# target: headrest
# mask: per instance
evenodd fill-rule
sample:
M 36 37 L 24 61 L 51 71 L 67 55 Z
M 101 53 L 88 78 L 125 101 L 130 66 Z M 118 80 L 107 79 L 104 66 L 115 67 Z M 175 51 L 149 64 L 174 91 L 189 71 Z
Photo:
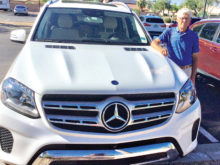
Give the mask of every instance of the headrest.
M 117 22 L 116 18 L 112 17 L 105 17 L 104 22 L 104 28 L 109 29 L 115 29 L 117 26 Z
M 61 14 L 58 18 L 58 26 L 62 28 L 71 28 L 73 25 L 72 17 L 70 15 L 64 14 L 62 16 Z

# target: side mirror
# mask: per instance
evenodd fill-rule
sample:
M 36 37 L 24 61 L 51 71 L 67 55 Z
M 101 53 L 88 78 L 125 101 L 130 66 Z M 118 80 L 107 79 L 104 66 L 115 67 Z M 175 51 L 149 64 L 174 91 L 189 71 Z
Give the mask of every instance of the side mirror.
M 24 29 L 20 29 L 18 30 L 13 30 L 10 34 L 10 40 L 16 42 L 25 43 L 26 39 L 26 31 Z

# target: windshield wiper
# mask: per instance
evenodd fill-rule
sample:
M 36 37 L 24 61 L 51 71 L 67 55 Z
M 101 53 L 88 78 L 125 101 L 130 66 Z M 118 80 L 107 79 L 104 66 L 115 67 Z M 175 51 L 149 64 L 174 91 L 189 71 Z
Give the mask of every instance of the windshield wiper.
M 72 40 L 64 40 L 50 39 L 35 39 L 34 41 L 48 42 L 52 42 L 65 43 L 73 43 L 77 41 Z
M 53 40 L 45 39 L 34 39 L 34 41 L 47 42 L 53 42 Z
M 101 39 L 84 39 L 79 41 L 83 42 L 94 43 L 103 43 L 103 44 L 107 42 Z

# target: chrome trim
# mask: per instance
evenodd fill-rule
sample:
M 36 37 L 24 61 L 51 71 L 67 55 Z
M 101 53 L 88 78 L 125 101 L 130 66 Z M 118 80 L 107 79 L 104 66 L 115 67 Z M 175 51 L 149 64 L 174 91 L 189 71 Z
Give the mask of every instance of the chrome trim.
M 159 114 L 154 113 L 156 114 L 141 115 L 136 116 L 132 118 L 132 123 L 135 124 L 145 123 L 148 122 L 155 121 L 168 118 L 171 117 L 172 113 L 172 111 L 167 111 L 161 114 L 157 113 Z M 137 120 L 142 120 L 139 122 L 135 121 Z M 150 119 L 151 118 L 153 119 Z
M 169 115 L 167 114 L 171 115 L 172 114 L 172 110 L 170 110 L 168 111 L 158 112 L 146 114 L 135 115 L 134 114 L 132 119 L 135 120 L 142 118 L 146 118 L 146 119 L 157 116 L 161 117 L 165 115 Z
M 53 121 L 49 121 L 52 123 L 63 124 L 69 125 L 73 125 L 77 126 L 75 125 L 82 126 L 96 126 L 97 128 L 98 124 L 87 124 L 86 122 L 82 123 L 84 122 L 79 123 L 67 122 Z
M 52 123 L 67 124 L 71 125 L 75 125 L 90 126 L 98 126 L 97 121 L 95 120 L 78 119 L 68 119 L 71 120 L 75 120 L 75 122 L 71 122 L 65 119 L 57 118 L 55 118 L 53 119 L 57 119 L 57 122 L 56 120 L 52 120 L 53 118 L 52 118 L 48 118 L 48 122 L 49 121 Z M 94 124 L 92 123 L 88 123 L 90 122 L 94 122 Z M 63 121 L 59 121 L 59 119 L 61 120 Z
M 137 110 L 146 109 L 155 108 L 169 106 L 173 105 L 176 103 L 167 104 L 161 103 L 161 105 L 152 106 L 151 107 L 149 103 L 148 106 L 146 106 L 139 108 L 134 108 L 131 110 Z
M 68 110 L 72 111 L 76 110 L 81 111 L 98 111 L 100 110 L 96 108 L 96 106 L 98 105 L 94 104 L 96 105 L 92 105 L 90 102 L 89 106 L 87 103 L 82 103 L 66 102 L 50 101 L 43 101 L 43 108 L 51 109 L 64 110 Z M 95 107 L 95 108 L 80 108 L 82 107 L 85 106 Z M 73 108 L 63 107 L 65 106 L 74 106 L 78 108 Z M 56 106 L 58 107 L 55 107 Z
M 54 119 L 61 119 L 63 121 L 71 120 L 86 121 L 97 122 L 97 119 L 95 117 L 91 117 L 83 116 L 84 117 L 80 116 L 73 116 L 73 117 L 66 115 L 47 115 L 47 119 L 49 120 Z
M 107 150 L 55 150 L 51 150 L 45 151 L 39 155 L 33 163 L 32 165 L 48 165 L 53 162 L 60 161 L 77 161 L 82 160 L 80 161 L 99 160 L 118 160 L 126 158 L 133 158 L 141 156 L 145 156 L 149 155 L 162 153 L 166 153 L 166 157 L 161 157 L 160 159 L 156 160 L 150 160 L 142 163 L 150 163 L 154 162 L 170 160 L 174 160 L 179 154 L 177 150 L 174 145 L 170 142 L 165 142 L 163 143 L 147 145 L 140 146 L 127 148 Z

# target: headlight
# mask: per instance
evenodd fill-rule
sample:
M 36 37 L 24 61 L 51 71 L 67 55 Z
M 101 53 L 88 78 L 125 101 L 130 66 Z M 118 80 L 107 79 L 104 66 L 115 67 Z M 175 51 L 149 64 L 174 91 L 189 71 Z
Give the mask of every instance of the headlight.
M 180 91 L 179 96 L 179 100 L 177 108 L 176 113 L 180 113 L 186 110 L 187 109 L 195 102 L 196 98 L 196 93 L 193 85 L 191 81 L 192 80 L 188 80 L 184 85 Z
M 3 83 L 3 85 L 1 93 L 1 98 L 3 103 L 11 109 L 26 116 L 33 118 L 38 118 L 39 116 L 39 114 L 36 108 L 36 106 L 34 100 L 34 91 L 33 91 L 21 83 L 16 80 L 12 78 L 7 78 Z

